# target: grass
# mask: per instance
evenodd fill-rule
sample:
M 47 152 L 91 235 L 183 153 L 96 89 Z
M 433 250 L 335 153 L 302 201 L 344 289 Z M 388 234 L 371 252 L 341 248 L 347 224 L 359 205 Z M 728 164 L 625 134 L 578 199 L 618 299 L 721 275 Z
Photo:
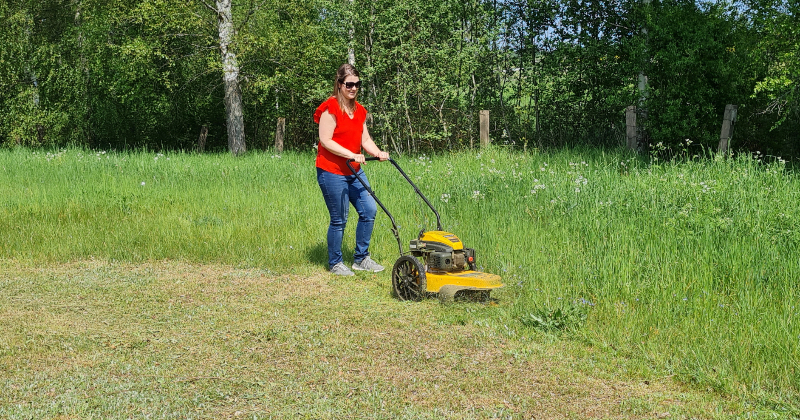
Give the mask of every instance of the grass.
M 165 260 L 182 264 L 225 265 L 247 277 L 310 279 L 319 286 L 333 288 L 323 296 L 336 302 L 319 306 L 320 298 L 300 297 L 298 305 L 344 313 L 323 322 L 354 322 L 366 312 L 380 320 L 374 328 L 397 332 L 397 336 L 444 323 L 441 342 L 465 344 L 449 334 L 453 325 L 514 341 L 507 353 L 538 361 L 569 348 L 568 375 L 579 377 L 603 371 L 629 378 L 665 378 L 704 393 L 705 404 L 682 403 L 685 416 L 800 416 L 800 326 L 798 319 L 799 240 L 798 179 L 780 160 L 765 162 L 758 155 L 728 159 L 691 159 L 665 163 L 645 161 L 622 153 L 585 150 L 519 154 L 496 150 L 397 159 L 441 212 L 444 226 L 478 251 L 478 263 L 484 270 L 502 275 L 508 287 L 499 293 L 500 307 L 441 307 L 434 303 L 400 305 L 398 311 L 421 310 L 398 325 L 391 321 L 400 313 L 378 316 L 375 309 L 397 304 L 388 297 L 388 275 L 378 275 L 366 289 L 352 290 L 324 277 L 326 213 L 315 182 L 312 154 L 250 154 L 246 156 L 96 152 L 67 150 L 45 153 L 20 149 L 0 152 L 0 232 L 0 258 L 20 274 L 42 267 L 29 284 L 46 289 L 32 296 L 3 276 L 3 307 L 15 312 L 63 293 L 77 293 L 69 275 L 47 286 L 48 272 L 60 270 L 67 262 L 97 259 L 100 268 L 117 274 L 95 280 L 112 288 L 123 318 L 136 315 L 142 289 L 169 287 L 142 274 L 121 281 L 119 272 Z M 390 165 L 370 164 L 365 168 L 377 194 L 398 219 L 405 243 L 422 227 L 433 228 L 436 220 Z M 73 337 L 53 326 L 52 334 L 32 334 L 33 327 L 18 327 L 10 342 L 69 342 L 81 355 L 98 345 L 89 333 Z M 209 300 L 205 323 L 239 325 L 239 329 L 280 337 L 287 330 L 260 328 L 266 317 L 215 311 Z M 645 392 L 614 404 L 613 410 L 593 416 L 650 416 L 661 406 Z M 391 264 L 398 251 L 386 217 L 378 216 L 372 250 L 374 259 Z M 468 417 L 465 403 L 440 411 L 436 403 L 410 414 L 397 402 L 388 417 Z M 155 318 L 130 324 L 161 331 L 174 321 L 162 318 L 173 296 L 166 291 L 147 305 Z M 200 378 L 228 377 L 200 371 L 205 363 L 196 358 L 186 375 L 171 367 L 173 382 L 209 389 Z M 408 398 L 409 390 L 388 381 L 373 384 L 374 396 L 363 399 L 361 408 L 374 408 L 396 391 Z M 3 350 L 4 364 L 21 357 L 37 361 L 59 346 L 51 343 L 48 348 L 24 347 Z M 67 324 L 72 312 L 52 303 L 43 306 L 54 325 Z M 155 345 L 140 331 L 138 341 L 126 332 L 120 345 L 132 352 Z M 219 353 L 223 342 L 204 335 L 186 339 Z M 230 307 L 250 300 L 227 290 L 217 297 Z M 96 350 L 96 361 L 83 372 L 93 372 L 116 359 Z M 340 329 L 319 341 L 360 342 Z M 458 378 L 478 390 L 482 381 L 496 380 L 493 373 L 477 379 Z M 475 418 L 504 416 L 483 403 Z M 292 326 L 312 316 L 294 306 Z M 333 417 L 357 411 L 325 405 Z M 355 303 L 353 311 L 336 298 L 343 291 Z M 4 313 L 0 322 L 13 327 L 19 318 Z M 328 382 L 318 386 L 319 398 L 335 389 Z M 166 364 L 165 352 L 154 351 L 151 361 Z M 185 392 L 175 399 L 198 409 Z M 355 221 L 352 214 L 345 241 L 351 242 Z M 136 392 L 153 394 L 155 388 L 142 383 Z M 536 406 L 527 400 L 511 416 Z M 438 383 L 433 375 L 424 381 L 426 389 Z M 582 416 L 555 410 L 552 417 Z M 100 322 L 93 310 L 82 319 Z M 20 379 L 12 385 L 23 388 L 32 384 Z M 164 404 L 164 409 L 179 413 L 182 408 Z M 285 413 L 261 408 L 252 413 Z M 280 404 L 297 404 L 289 395 Z M 448 361 L 464 364 L 463 355 Z M 427 335 L 412 335 L 427 344 Z M 127 401 L 133 407 L 151 403 Z M 104 387 L 95 400 L 112 390 Z M 94 295 L 102 307 L 111 305 Z
M 465 304 L 444 306 L 434 300 L 410 304 L 391 299 L 382 274 L 339 279 L 310 266 L 296 267 L 294 274 L 279 274 L 261 269 L 244 269 L 214 264 L 190 264 L 170 261 L 151 263 L 114 263 L 90 261 L 42 266 L 2 262 L 0 312 L 0 417 L 5 418 L 399 418 L 416 419 L 553 418 L 650 418 L 668 415 L 674 418 L 722 418 L 743 409 L 741 403 L 726 401 L 673 383 L 669 378 L 649 377 L 648 383 L 623 372 L 600 353 L 543 334 L 518 334 L 505 326 L 501 313 L 504 305 Z

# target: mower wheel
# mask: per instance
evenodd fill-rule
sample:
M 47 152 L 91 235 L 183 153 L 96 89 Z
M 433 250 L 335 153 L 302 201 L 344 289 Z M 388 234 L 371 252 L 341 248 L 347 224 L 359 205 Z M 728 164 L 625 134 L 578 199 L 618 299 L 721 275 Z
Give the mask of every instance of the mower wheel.
M 394 294 L 400 301 L 420 301 L 425 295 L 427 286 L 424 266 L 420 263 L 418 259 L 410 255 L 406 255 L 399 258 L 394 265 L 392 271 L 392 281 Z

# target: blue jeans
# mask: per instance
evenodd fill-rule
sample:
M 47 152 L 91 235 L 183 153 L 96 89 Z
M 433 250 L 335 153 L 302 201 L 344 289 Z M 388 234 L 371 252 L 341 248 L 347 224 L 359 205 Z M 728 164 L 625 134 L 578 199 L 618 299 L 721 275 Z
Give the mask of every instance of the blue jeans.
M 359 216 L 356 232 L 356 242 L 354 256 L 354 262 L 360 262 L 369 255 L 368 249 L 377 210 L 376 203 L 365 187 L 358 180 L 355 175 L 338 175 L 317 168 L 317 179 L 330 215 L 330 223 L 327 234 L 327 245 L 330 268 L 344 260 L 341 252 L 344 231 L 347 222 L 349 207 L 348 203 L 352 203 Z M 363 170 L 359 169 L 358 174 L 365 183 L 369 185 Z

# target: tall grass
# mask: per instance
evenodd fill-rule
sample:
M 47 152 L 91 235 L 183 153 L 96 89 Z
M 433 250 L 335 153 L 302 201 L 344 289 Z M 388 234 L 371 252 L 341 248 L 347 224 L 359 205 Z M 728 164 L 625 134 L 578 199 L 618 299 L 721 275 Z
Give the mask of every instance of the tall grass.
M 70 150 L 48 153 L 17 150 L 0 154 L 0 195 L 2 202 L 0 228 L 5 232 L 0 239 L 3 256 L 41 260 L 60 261 L 91 256 L 116 260 L 183 259 L 194 261 L 215 261 L 279 267 L 285 267 L 307 258 L 295 254 L 313 249 L 310 239 L 318 236 L 320 225 L 309 221 L 314 217 L 326 217 L 313 180 L 313 160 L 310 156 L 290 155 L 283 156 L 253 155 L 241 160 L 225 155 L 204 156 L 188 154 L 110 153 Z
M 478 252 L 479 267 L 502 275 L 508 287 L 499 296 L 512 303 L 508 313 L 520 321 L 532 312 L 574 307 L 589 313 L 587 321 L 575 334 L 581 339 L 691 383 L 797 410 L 800 397 L 800 336 L 798 279 L 800 275 L 800 196 L 800 180 L 779 160 L 767 163 L 758 157 L 742 155 L 729 159 L 689 159 L 677 162 L 650 162 L 626 154 L 588 150 L 519 154 L 494 150 L 397 159 L 439 209 L 445 230 L 454 232 Z M 312 155 L 251 153 L 245 156 L 98 152 L 68 150 L 46 153 L 19 149 L 0 153 L 0 257 L 41 261 L 62 261 L 92 257 L 119 260 L 178 259 L 197 262 L 212 261 L 287 271 L 298 265 L 325 267 L 327 215 L 316 182 Z M 435 229 L 435 217 L 389 164 L 369 163 L 365 169 L 376 193 L 398 220 L 405 244 L 422 228 Z M 390 266 L 397 255 L 397 245 L 388 228 L 389 218 L 379 216 L 373 238 L 372 257 Z M 355 218 L 352 213 L 344 249 L 352 248 Z

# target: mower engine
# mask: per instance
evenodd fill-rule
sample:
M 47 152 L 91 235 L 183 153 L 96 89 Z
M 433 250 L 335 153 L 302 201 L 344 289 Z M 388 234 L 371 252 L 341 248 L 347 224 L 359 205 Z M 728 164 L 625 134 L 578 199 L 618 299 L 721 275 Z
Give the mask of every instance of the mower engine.
M 475 270 L 475 250 L 470 248 L 465 248 L 461 240 L 452 233 L 440 231 L 431 231 L 427 232 L 421 232 L 419 238 L 410 241 L 410 248 L 412 255 L 416 257 L 425 264 L 428 272 L 457 272 L 467 270 Z

